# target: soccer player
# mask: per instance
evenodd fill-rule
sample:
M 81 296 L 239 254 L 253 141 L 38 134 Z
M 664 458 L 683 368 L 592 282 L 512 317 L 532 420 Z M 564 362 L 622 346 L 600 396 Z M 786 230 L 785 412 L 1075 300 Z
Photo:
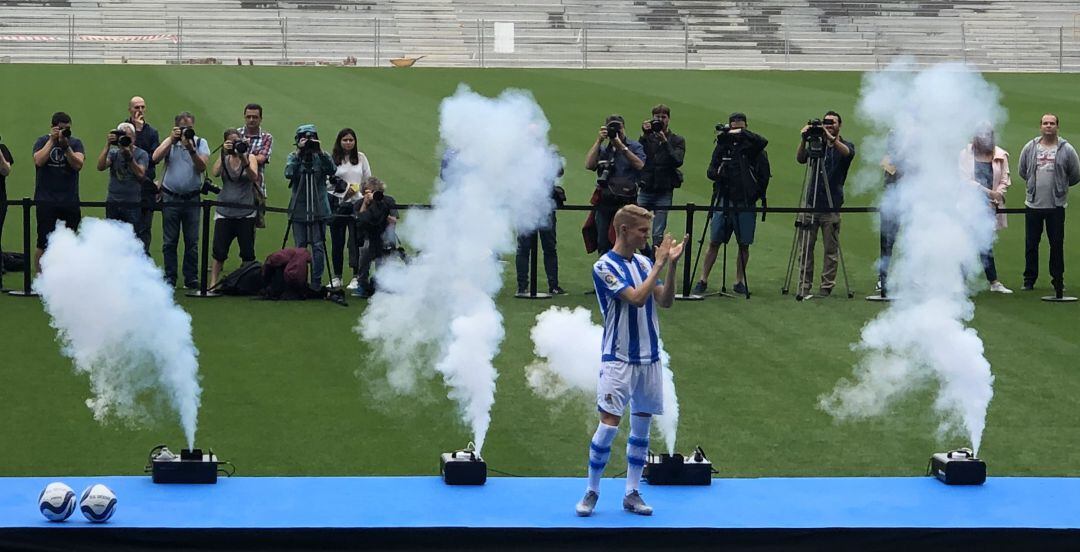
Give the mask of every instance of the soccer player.
M 659 275 L 666 268 L 666 281 L 674 282 L 676 265 L 688 236 L 678 244 L 667 234 L 655 251 L 655 263 L 637 252 L 645 247 L 650 238 L 653 213 L 636 205 L 627 205 L 618 210 L 613 219 L 616 235 L 615 245 L 593 265 L 593 279 L 604 322 L 602 362 L 597 389 L 597 406 L 600 417 L 599 424 L 590 444 L 587 491 L 575 509 L 579 516 L 591 516 L 598 499 L 599 485 L 622 416 L 628 406 L 632 413 L 627 448 L 627 476 L 623 509 L 636 514 L 651 516 L 653 509 L 644 502 L 638 490 L 647 455 L 651 415 L 663 413 L 663 387 L 657 307 L 670 307 L 674 302 L 675 284 L 664 285 Z

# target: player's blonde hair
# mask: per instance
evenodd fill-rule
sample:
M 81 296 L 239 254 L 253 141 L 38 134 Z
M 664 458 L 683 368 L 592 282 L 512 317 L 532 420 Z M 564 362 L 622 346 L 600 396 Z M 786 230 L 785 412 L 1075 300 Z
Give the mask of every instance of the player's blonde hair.
M 627 225 L 631 224 L 637 220 L 643 220 L 651 222 L 654 216 L 652 212 L 637 205 L 632 204 L 621 207 L 616 213 L 613 219 L 612 223 L 615 227 L 617 234 L 620 227 L 625 224 Z

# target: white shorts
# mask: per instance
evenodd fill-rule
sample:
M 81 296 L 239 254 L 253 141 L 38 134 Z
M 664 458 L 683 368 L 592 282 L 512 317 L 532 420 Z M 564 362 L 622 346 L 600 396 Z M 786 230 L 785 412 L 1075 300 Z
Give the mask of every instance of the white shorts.
M 642 413 L 657 415 L 663 414 L 663 388 L 662 367 L 660 362 L 639 365 L 616 360 L 602 362 L 597 389 L 597 406 L 599 410 L 621 417 L 629 404 L 632 414 Z

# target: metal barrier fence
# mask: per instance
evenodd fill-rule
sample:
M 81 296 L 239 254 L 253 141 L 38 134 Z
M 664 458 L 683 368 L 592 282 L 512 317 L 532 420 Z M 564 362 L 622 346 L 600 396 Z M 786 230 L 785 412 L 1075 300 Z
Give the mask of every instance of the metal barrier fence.
M 982 71 L 1080 72 L 1080 25 L 1004 25 L 999 21 L 920 17 L 918 25 L 853 23 L 843 28 L 808 27 L 802 19 L 761 28 L 742 23 L 687 16 L 660 23 L 637 23 L 625 26 L 617 22 L 576 19 L 461 20 L 408 22 L 390 18 L 335 15 L 269 17 L 261 14 L 237 16 L 193 15 L 170 17 L 140 17 L 107 14 L 28 15 L 6 14 L 0 9 L 0 61 L 40 63 L 177 63 L 314 64 L 371 66 L 410 65 L 423 57 L 423 65 L 466 67 L 645 68 L 717 69 L 722 68 L 867 70 L 879 68 L 898 56 L 909 56 L 922 66 L 945 61 L 963 61 Z
M 240 207 L 248 206 L 209 200 L 201 200 L 197 202 L 171 202 L 170 207 L 197 206 L 201 207 L 200 258 L 200 285 L 197 294 L 206 296 L 208 288 L 208 262 L 211 240 L 210 223 L 213 219 L 211 209 L 217 205 Z M 31 227 L 32 209 L 39 204 L 56 204 L 56 202 L 38 202 L 28 198 L 16 201 L 6 201 L 7 206 L 20 207 L 22 216 L 22 244 L 25 261 L 22 289 L 10 291 L 12 295 L 32 296 L 32 268 Z M 785 207 L 729 207 L 731 211 L 743 212 L 791 214 L 832 212 L 845 213 L 870 213 L 879 212 L 877 207 L 847 207 L 832 209 L 816 209 Z M 685 234 L 695 236 L 695 213 L 709 214 L 711 210 L 709 205 L 702 206 L 688 203 L 684 205 L 674 205 L 660 209 L 686 213 Z M 680 297 L 690 298 L 693 274 L 689 260 L 693 254 L 693 240 L 688 240 L 685 246 Z M 530 261 L 529 294 L 537 296 L 537 276 L 538 240 L 533 240 Z M 596 208 L 591 205 L 564 205 L 556 210 L 569 211 L 591 211 Z M 424 204 L 400 204 L 399 209 L 425 209 L 431 206 Z M 79 207 L 105 207 L 107 202 L 78 202 Z M 261 208 L 269 213 L 288 213 L 289 209 L 266 206 Z M 997 213 L 1019 214 L 1026 213 L 1025 209 L 1012 209 L 998 208 Z M 138 202 L 114 204 L 128 206 L 144 206 Z M 3 289 L 3 271 L 0 269 L 0 289 Z M 163 209 L 163 204 L 155 204 L 154 210 L 159 211 Z

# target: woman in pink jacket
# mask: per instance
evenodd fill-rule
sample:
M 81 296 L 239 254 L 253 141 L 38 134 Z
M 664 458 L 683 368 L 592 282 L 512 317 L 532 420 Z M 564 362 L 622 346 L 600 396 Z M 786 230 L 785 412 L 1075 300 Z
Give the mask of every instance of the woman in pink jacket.
M 996 145 L 993 129 L 988 126 L 979 131 L 968 146 L 961 152 L 959 161 L 962 174 L 985 193 L 991 208 L 996 209 L 1005 205 L 1005 193 L 1010 184 L 1010 176 L 1008 164 L 1008 152 Z M 992 245 L 981 256 L 987 280 L 990 284 L 990 291 L 1011 295 L 1012 290 L 1004 286 L 998 279 Z M 1000 213 L 996 215 L 996 231 L 1007 226 L 1006 216 Z

